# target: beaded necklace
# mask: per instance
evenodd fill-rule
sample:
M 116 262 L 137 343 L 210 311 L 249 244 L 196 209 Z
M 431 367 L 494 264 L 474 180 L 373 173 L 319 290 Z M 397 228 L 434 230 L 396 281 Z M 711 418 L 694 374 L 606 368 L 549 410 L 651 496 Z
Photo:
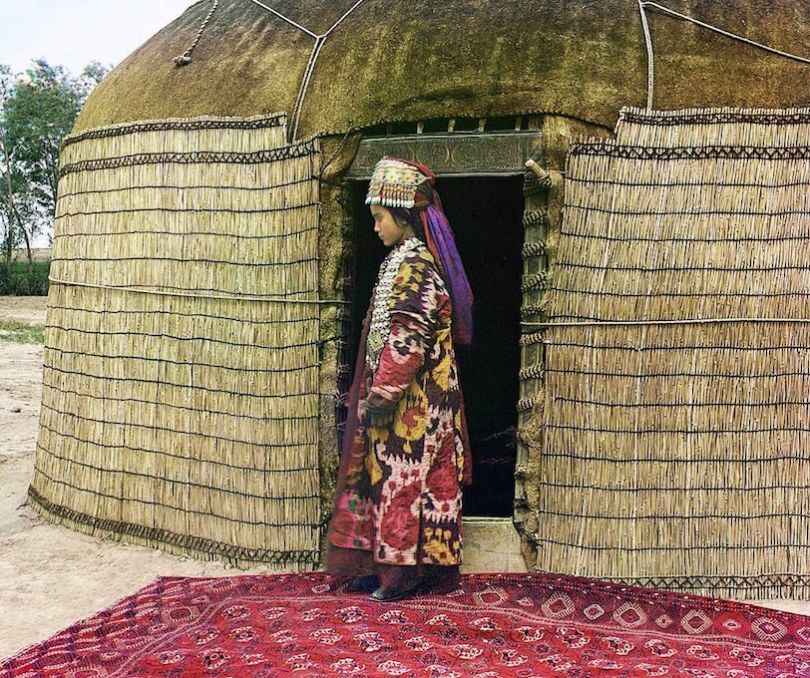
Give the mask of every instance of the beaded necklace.
M 414 236 L 399 243 L 387 256 L 382 263 L 373 295 L 372 312 L 366 346 L 366 360 L 369 366 L 375 371 L 379 365 L 380 355 L 390 332 L 391 326 L 389 307 L 390 298 L 398 270 L 408 254 L 425 246 L 420 239 Z

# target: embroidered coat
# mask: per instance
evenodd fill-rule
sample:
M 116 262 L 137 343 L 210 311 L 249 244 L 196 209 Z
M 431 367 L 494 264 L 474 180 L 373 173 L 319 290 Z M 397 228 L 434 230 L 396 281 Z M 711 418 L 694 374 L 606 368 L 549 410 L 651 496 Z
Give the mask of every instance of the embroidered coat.
M 335 511 L 329 535 L 331 546 L 369 551 L 375 562 L 396 565 L 458 565 L 461 557 L 461 486 L 465 478 L 465 456 L 469 473 L 469 454 L 457 366 L 451 335 L 451 300 L 431 254 L 421 242 L 410 240 L 395 247 L 383 263 L 371 305 L 388 313 L 381 325 L 389 331 L 376 348 L 371 335 L 380 328 L 380 319 L 372 313 L 366 358 L 359 388 L 359 408 L 349 416 L 359 417 L 350 447 L 343 446 L 350 459 L 342 460 Z M 390 263 L 402 260 L 392 273 Z M 385 271 L 394 279 L 385 284 Z

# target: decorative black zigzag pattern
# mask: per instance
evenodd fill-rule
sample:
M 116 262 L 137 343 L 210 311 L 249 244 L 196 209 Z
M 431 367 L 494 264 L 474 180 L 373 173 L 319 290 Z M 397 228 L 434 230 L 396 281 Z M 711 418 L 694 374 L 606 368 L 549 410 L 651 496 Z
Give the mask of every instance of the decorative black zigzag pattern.
M 106 531 L 160 542 L 192 549 L 202 552 L 221 555 L 227 558 L 273 564 L 300 563 L 317 564 L 320 558 L 319 551 L 273 551 L 265 549 L 249 549 L 208 539 L 173 533 L 168 530 L 148 527 L 124 522 L 93 517 L 53 503 L 42 496 L 33 488 L 29 487 L 29 497 L 48 512 L 58 517 L 65 518 L 78 524 Z
M 114 158 L 81 161 L 64 166 L 59 171 L 60 178 L 71 173 L 109 169 L 148 164 L 215 164 L 219 163 L 242 164 L 258 164 L 274 162 L 306 156 L 310 156 L 318 152 L 312 141 L 270 150 L 246 153 L 210 152 L 170 153 L 144 153 Z
M 231 129 L 252 130 L 276 127 L 286 125 L 286 114 L 282 113 L 262 118 L 252 119 L 199 119 L 140 122 L 118 126 L 87 130 L 65 138 L 62 145 L 63 148 L 86 140 L 106 138 L 144 132 L 179 130 L 180 131 L 194 131 L 212 129 Z
M 740 147 L 724 146 L 678 147 L 671 148 L 651 147 L 617 146 L 610 142 L 591 144 L 576 144 L 571 147 L 568 157 L 585 156 L 601 156 L 615 158 L 646 160 L 694 160 L 717 159 L 751 159 L 774 160 L 810 159 L 810 147 Z
M 623 111 L 620 117 L 620 122 L 635 123 L 660 126 L 695 125 L 706 125 L 726 123 L 732 123 L 737 124 L 744 123 L 768 125 L 790 125 L 810 123 L 810 112 L 784 113 L 723 112 L 687 113 L 680 115 L 670 115 L 663 113 L 647 113 L 635 111 Z

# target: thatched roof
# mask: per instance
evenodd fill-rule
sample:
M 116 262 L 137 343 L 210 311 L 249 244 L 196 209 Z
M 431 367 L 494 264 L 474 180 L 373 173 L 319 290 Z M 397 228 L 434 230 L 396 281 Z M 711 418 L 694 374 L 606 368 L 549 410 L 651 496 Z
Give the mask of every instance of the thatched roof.
M 411 0 L 367 0 L 324 42 L 302 110 L 299 136 L 345 130 L 384 122 L 449 117 L 509 115 L 536 112 L 556 112 L 611 127 L 621 106 L 646 103 L 646 53 L 637 0 Z M 140 119 L 206 115 L 251 115 L 292 109 L 315 40 L 248 0 L 221 0 L 188 65 L 179 69 L 171 60 L 190 47 L 212 3 L 206 0 L 196 3 L 119 65 L 94 92 L 77 122 L 77 130 Z M 657 12 L 649 12 L 656 55 L 656 107 L 661 109 L 706 106 L 778 107 L 810 104 L 810 66 L 765 52 Z M 721 3 L 692 0 L 667 0 L 668 7 L 782 50 L 810 57 L 810 4 L 786 0 L 731 0 Z M 316 33 L 322 33 L 355 2 L 351 0 L 264 0 L 268 4 Z

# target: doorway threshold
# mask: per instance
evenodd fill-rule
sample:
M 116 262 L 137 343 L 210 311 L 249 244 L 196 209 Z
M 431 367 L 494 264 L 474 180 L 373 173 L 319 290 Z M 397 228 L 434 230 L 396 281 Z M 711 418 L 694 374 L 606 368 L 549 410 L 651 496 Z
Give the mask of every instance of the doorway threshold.
M 521 551 L 520 538 L 511 517 L 499 517 L 471 516 L 462 518 L 464 540 L 463 545 L 463 561 L 461 567 L 463 573 L 504 572 L 526 572 L 527 570 Z

